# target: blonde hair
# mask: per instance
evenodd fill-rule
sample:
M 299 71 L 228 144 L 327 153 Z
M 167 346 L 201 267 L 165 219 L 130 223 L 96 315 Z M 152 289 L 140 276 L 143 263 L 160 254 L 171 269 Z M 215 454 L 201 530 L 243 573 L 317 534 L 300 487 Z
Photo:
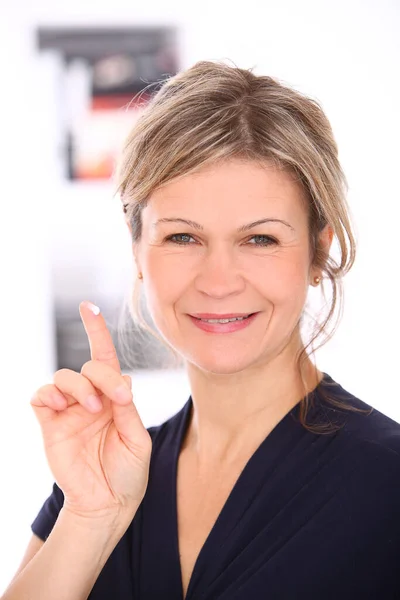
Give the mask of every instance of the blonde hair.
M 321 291 L 326 303 L 324 280 L 331 282 L 332 299 L 324 319 L 319 324 L 316 320 L 312 337 L 300 352 L 297 363 L 304 388 L 304 395 L 299 408 L 299 421 L 313 433 L 329 433 L 336 428 L 331 423 L 311 425 L 306 422 L 307 413 L 313 402 L 313 395 L 308 393 L 302 366 L 307 357 L 307 349 L 311 346 L 312 354 L 332 337 L 342 316 L 343 290 L 341 278 L 351 269 L 355 259 L 356 247 L 346 197 L 347 183 L 338 158 L 338 150 L 330 124 L 318 102 L 268 76 L 257 76 L 248 70 L 218 62 L 202 61 L 165 81 L 144 108 L 125 143 L 116 172 L 118 192 L 131 227 L 133 244 L 140 242 L 142 228 L 141 213 L 152 193 L 162 185 L 219 161 L 238 158 L 263 164 L 267 162 L 293 173 L 302 186 L 307 200 L 310 247 L 310 262 L 322 275 Z M 135 282 L 130 310 L 133 321 L 175 352 L 163 338 L 146 323 L 140 308 L 140 281 Z M 318 236 L 327 223 L 331 226 L 339 246 L 339 260 L 335 261 L 319 244 Z M 320 388 L 327 401 L 338 408 L 363 412 L 356 407 L 329 395 L 329 383 Z M 331 331 L 327 330 L 338 307 L 339 313 Z M 314 342 L 322 336 L 325 340 L 315 349 Z

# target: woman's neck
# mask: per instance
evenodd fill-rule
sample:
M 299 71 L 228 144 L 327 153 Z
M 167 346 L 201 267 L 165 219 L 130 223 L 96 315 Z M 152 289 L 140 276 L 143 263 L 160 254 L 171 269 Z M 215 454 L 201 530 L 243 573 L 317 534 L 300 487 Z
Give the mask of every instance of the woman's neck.
M 187 367 L 193 404 L 192 413 L 182 449 L 196 457 L 199 468 L 207 469 L 209 465 L 232 463 L 263 440 L 279 422 L 304 396 L 302 382 L 294 363 L 279 364 L 279 357 L 275 362 L 263 367 L 254 368 L 231 375 L 204 372 L 191 363 Z M 307 391 L 312 391 L 324 376 L 309 359 L 304 367 Z

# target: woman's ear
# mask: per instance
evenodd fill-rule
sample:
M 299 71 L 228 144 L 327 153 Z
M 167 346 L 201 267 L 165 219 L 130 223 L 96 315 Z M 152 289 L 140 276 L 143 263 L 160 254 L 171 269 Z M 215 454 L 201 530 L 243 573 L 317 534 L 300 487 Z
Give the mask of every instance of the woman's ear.
M 324 228 L 319 235 L 319 237 L 321 245 L 324 249 L 327 255 L 329 254 L 330 249 L 333 239 L 334 233 L 333 228 L 328 223 Z
M 142 272 L 141 271 L 139 255 L 139 248 L 137 243 L 133 243 L 132 246 L 133 258 L 137 272 L 138 273 Z
M 133 257 L 137 273 L 141 272 L 138 256 L 139 250 L 139 244 L 136 240 L 136 242 L 132 242 L 132 247 Z M 130 222 L 126 217 L 125 222 L 129 231 L 130 238 L 132 241 L 132 227 Z
M 328 223 L 319 234 L 318 237 L 318 249 L 322 249 L 325 256 L 327 258 L 329 254 L 331 245 L 333 240 L 334 234 L 333 229 Z M 312 277 L 315 276 L 321 277 L 320 268 L 316 272 L 313 267 L 312 272 Z

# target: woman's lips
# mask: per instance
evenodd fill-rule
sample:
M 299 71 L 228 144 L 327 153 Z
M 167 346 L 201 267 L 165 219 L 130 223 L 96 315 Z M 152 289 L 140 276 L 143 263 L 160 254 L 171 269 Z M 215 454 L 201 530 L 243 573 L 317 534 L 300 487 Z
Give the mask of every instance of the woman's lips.
M 254 313 L 230 313 L 226 314 L 204 313 L 196 313 L 189 316 L 191 316 L 202 319 L 226 319 L 240 317 L 246 317 L 249 315 Z
M 212 333 L 229 333 L 241 330 L 247 327 L 252 323 L 259 313 L 258 312 L 250 315 L 250 316 L 239 321 L 234 321 L 222 324 L 220 323 L 210 323 L 202 321 L 198 318 L 188 315 L 194 325 L 200 329 L 207 332 Z M 223 317 L 219 316 L 219 318 L 234 318 L 232 317 Z M 209 318 L 214 318 L 212 317 L 206 317 Z

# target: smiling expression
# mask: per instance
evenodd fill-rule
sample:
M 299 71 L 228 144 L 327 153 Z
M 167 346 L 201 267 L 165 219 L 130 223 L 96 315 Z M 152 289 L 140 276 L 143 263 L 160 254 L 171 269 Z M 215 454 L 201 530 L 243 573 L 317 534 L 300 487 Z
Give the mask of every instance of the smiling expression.
M 302 189 L 290 174 L 272 167 L 234 159 L 168 183 L 154 192 L 142 212 L 142 237 L 134 251 L 138 269 L 143 272 L 147 304 L 157 329 L 183 358 L 205 370 L 218 373 L 230 373 L 271 360 L 284 349 L 296 346 L 299 320 L 306 300 L 311 276 L 307 210 Z M 220 329 L 210 330 L 195 323 L 193 315 L 219 315 L 259 313 L 248 324 L 234 327 L 219 325 Z

